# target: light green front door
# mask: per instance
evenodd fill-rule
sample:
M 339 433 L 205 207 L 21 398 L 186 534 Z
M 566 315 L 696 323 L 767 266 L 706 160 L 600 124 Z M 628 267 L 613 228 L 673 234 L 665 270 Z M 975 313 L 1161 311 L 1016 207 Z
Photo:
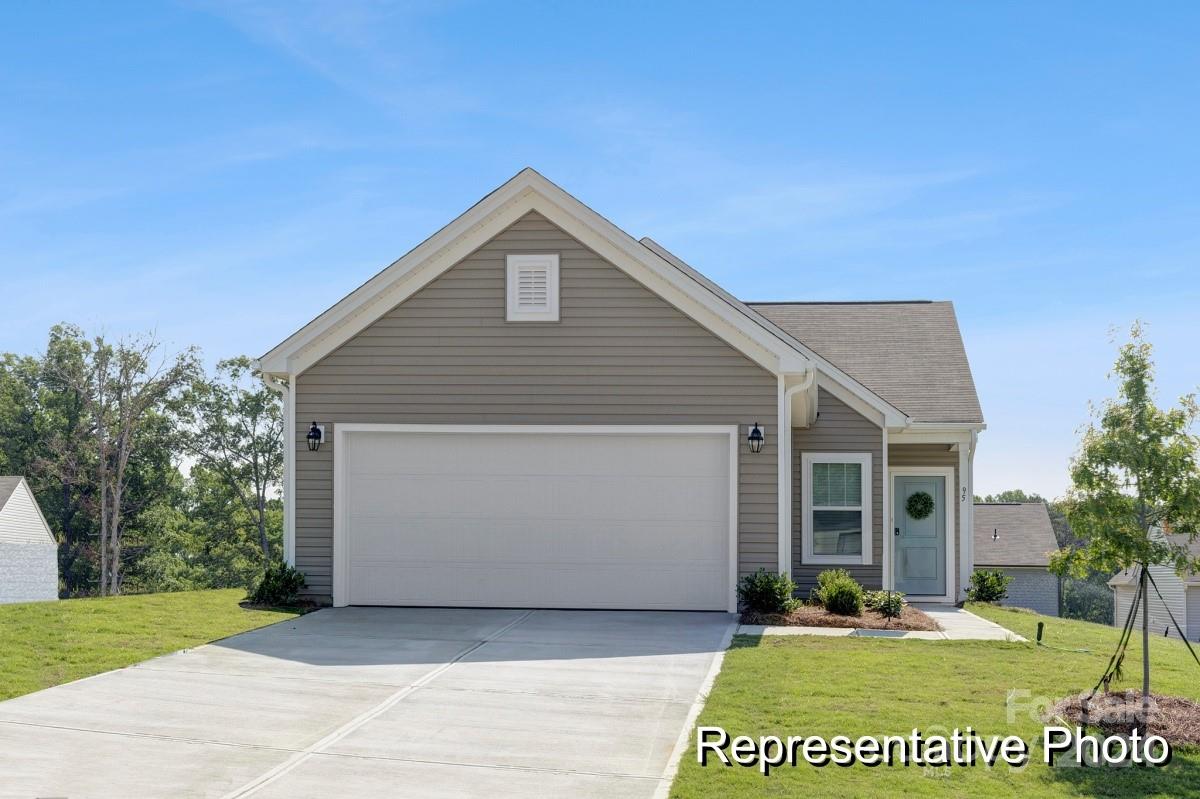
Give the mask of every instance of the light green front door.
M 896 590 L 906 594 L 922 596 L 940 596 L 946 594 L 946 489 L 944 476 L 922 476 L 896 475 L 893 494 L 894 542 L 894 573 Z M 933 498 L 933 508 L 926 517 L 916 519 L 909 511 L 909 499 L 920 492 Z

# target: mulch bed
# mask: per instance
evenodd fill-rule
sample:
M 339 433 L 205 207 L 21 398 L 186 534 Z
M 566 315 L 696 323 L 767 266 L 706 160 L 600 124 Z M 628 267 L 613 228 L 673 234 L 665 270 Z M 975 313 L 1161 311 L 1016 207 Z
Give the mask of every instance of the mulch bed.
M 832 613 L 817 605 L 805 605 L 788 614 L 767 614 L 743 613 L 741 619 L 742 624 L 777 626 L 800 626 L 902 630 L 909 631 L 936 631 L 940 629 L 937 623 L 925 613 L 907 605 L 899 619 L 889 619 L 872 610 L 864 610 L 860 616 L 849 616 Z
M 1149 733 L 1162 736 L 1170 743 L 1200 747 L 1200 703 L 1180 697 L 1151 694 Z M 1109 733 L 1127 735 L 1135 728 L 1140 729 L 1141 691 L 1130 690 L 1125 692 L 1099 693 L 1089 703 L 1088 724 Z M 1087 697 L 1086 693 L 1064 698 L 1051 709 L 1050 714 L 1060 716 L 1076 724 L 1082 724 L 1082 701 Z

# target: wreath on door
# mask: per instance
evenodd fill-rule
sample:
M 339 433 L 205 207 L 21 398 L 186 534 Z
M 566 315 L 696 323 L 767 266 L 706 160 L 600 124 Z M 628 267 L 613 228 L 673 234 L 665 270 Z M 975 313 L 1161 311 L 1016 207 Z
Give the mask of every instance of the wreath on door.
M 929 493 L 922 491 L 918 491 L 909 496 L 906 503 L 906 510 L 908 515 L 915 520 L 919 520 L 927 518 L 934 511 L 934 499 Z

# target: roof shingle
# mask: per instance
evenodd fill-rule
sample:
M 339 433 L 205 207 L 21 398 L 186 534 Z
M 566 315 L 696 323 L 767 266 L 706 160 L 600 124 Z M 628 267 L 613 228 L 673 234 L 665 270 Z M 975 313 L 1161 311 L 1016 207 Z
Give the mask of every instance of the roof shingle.
M 1040 502 L 1026 503 L 975 503 L 974 508 L 974 562 L 977 567 L 1048 566 L 1049 554 L 1059 548 L 1045 503 Z

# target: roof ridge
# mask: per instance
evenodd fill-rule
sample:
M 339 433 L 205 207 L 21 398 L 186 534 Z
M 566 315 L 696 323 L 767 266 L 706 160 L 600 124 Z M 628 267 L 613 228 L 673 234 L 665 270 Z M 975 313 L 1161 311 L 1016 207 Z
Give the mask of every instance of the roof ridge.
M 822 301 L 802 301 L 780 300 L 762 301 L 744 300 L 745 304 L 753 306 L 772 305 L 888 305 L 911 304 L 932 304 L 940 302 L 949 302 L 943 300 L 912 299 L 908 300 L 848 300 L 840 301 L 836 300 Z

